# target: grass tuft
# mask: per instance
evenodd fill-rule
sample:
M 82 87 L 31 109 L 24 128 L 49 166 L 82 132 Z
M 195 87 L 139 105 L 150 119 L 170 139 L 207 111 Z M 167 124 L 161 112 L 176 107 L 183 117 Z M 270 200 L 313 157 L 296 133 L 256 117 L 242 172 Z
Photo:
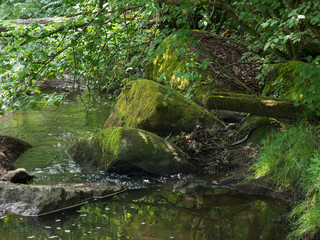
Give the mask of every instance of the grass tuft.
M 255 178 L 266 175 L 271 175 L 274 181 L 280 189 L 292 188 L 295 193 L 302 193 L 306 196 L 303 201 L 297 201 L 295 206 L 289 215 L 292 222 L 293 229 L 288 238 L 297 239 L 312 239 L 312 236 L 320 229 L 320 143 L 320 132 L 319 128 L 311 126 L 305 123 L 301 123 L 299 127 L 291 127 L 286 131 L 281 133 L 277 133 L 271 136 L 262 142 L 262 146 L 257 161 L 253 169 Z

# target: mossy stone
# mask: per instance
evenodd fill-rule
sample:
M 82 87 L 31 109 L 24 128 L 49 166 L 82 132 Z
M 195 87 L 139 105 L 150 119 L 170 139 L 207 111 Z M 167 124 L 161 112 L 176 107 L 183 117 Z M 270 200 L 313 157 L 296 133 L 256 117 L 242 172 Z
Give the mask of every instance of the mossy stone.
M 274 118 L 264 117 L 249 114 L 243 121 L 241 125 L 238 130 L 238 138 L 242 138 L 246 136 L 248 133 L 248 142 L 251 142 L 255 144 L 259 144 L 260 143 L 262 139 L 266 139 L 269 135 L 275 132 L 285 130 L 286 126 L 285 124 L 281 122 Z
M 186 100 L 179 92 L 175 91 L 171 95 L 167 95 L 171 89 L 150 80 L 139 80 L 130 82 L 125 86 L 118 99 L 116 106 L 112 111 L 103 128 L 125 126 L 143 129 L 165 137 L 172 133 L 173 134 L 179 134 L 182 132 L 191 132 L 196 126 L 198 124 L 215 128 L 222 128 L 226 125 L 220 120 L 203 108 L 190 100 Z
M 303 85 L 295 83 L 295 79 L 298 75 L 297 68 L 301 66 L 304 63 L 300 61 L 290 61 L 285 63 L 275 65 L 269 72 L 266 77 L 267 81 L 266 85 L 265 85 L 262 93 L 268 96 L 281 97 L 285 97 L 290 98 L 293 100 L 299 100 L 301 96 L 298 94 L 299 90 Z
M 188 160 L 186 154 L 173 144 L 152 133 L 140 129 L 124 127 L 107 128 L 86 140 L 77 143 L 71 147 L 69 151 L 74 160 L 88 170 L 96 169 L 133 175 L 147 174 L 161 176 L 166 176 L 177 173 L 186 173 L 195 172 L 195 167 Z

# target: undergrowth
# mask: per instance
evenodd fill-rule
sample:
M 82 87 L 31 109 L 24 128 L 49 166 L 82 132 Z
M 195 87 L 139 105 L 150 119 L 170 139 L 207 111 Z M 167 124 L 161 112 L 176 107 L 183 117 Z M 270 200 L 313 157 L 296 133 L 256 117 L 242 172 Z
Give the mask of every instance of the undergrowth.
M 290 128 L 286 131 L 281 133 L 277 133 L 262 142 L 261 150 L 254 169 L 254 175 L 257 177 L 267 175 L 271 175 L 274 181 L 280 189 L 287 189 L 292 188 L 293 193 L 303 194 L 304 200 L 296 200 L 295 205 L 290 214 L 289 219 L 292 224 L 292 230 L 288 237 L 290 239 L 313 239 L 314 234 L 319 231 L 320 227 L 320 143 L 320 131 L 319 127 L 314 127 L 302 122 L 299 126 Z

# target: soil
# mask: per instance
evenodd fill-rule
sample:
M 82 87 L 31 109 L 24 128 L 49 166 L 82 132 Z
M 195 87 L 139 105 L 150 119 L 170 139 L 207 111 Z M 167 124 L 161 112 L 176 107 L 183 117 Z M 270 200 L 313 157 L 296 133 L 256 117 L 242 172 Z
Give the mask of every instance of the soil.
M 215 86 L 220 86 L 227 91 L 238 93 L 245 93 L 258 94 L 262 92 L 262 88 L 257 77 L 260 73 L 257 69 L 257 62 L 249 57 L 243 58 L 244 53 L 248 52 L 247 48 L 243 43 L 230 39 L 230 38 L 218 36 L 207 32 L 193 32 L 193 37 L 200 43 L 191 49 L 195 52 L 199 52 L 198 59 L 203 60 L 208 59 L 213 63 L 209 66 L 208 70 L 212 76 L 220 76 L 215 78 L 215 81 L 211 84 Z M 226 72 L 227 71 L 251 90 L 250 92 L 240 84 Z
M 291 203 L 293 198 L 291 190 L 279 191 L 277 187 L 268 176 L 257 178 L 249 177 L 253 175 L 251 169 L 255 162 L 258 155 L 259 150 L 257 145 L 249 140 L 250 138 L 244 141 L 237 139 L 237 129 L 238 123 L 230 123 L 225 129 L 219 130 L 209 129 L 198 126 L 192 132 L 182 136 L 177 137 L 172 140 L 175 144 L 188 154 L 195 165 L 204 170 L 204 174 L 214 175 L 220 184 L 228 187 L 242 193 L 263 197 L 269 197 L 278 199 L 286 203 Z
M 241 113 L 225 111 L 222 108 L 222 113 L 214 114 L 228 124 L 226 128 L 221 130 L 205 129 L 199 125 L 190 133 L 174 138 L 173 142 L 190 156 L 195 165 L 204 170 L 206 174 L 214 175 L 222 185 L 226 186 L 243 193 L 264 197 L 270 197 L 279 199 L 287 203 L 292 201 L 293 197 L 291 190 L 281 192 L 268 176 L 258 179 L 249 177 L 253 175 L 251 169 L 255 162 L 259 152 L 257 142 L 251 142 L 250 138 L 246 139 L 238 139 L 237 129 L 244 117 Z M 243 43 L 224 37 L 205 32 L 198 31 L 192 33 L 194 38 L 200 43 L 191 48 L 192 50 L 199 53 L 198 59 L 202 60 L 209 59 L 212 63 L 209 67 L 208 71 L 214 76 L 218 75 L 212 84 L 216 86 L 221 86 L 229 92 L 257 94 L 258 96 L 262 91 L 262 86 L 257 78 L 259 74 L 257 62 L 249 57 L 243 59 L 243 54 L 248 52 L 247 47 Z

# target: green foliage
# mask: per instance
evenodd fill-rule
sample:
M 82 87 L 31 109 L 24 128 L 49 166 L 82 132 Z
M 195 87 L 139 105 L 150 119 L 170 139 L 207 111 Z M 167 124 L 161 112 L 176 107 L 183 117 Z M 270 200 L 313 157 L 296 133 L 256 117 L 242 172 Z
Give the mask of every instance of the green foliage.
M 29 101 L 34 106 L 41 104 L 55 104 L 62 99 L 60 95 L 56 100 L 54 96 L 46 97 L 38 88 L 38 83 L 44 80 L 52 80 L 58 75 L 68 71 L 74 76 L 74 84 L 82 83 L 87 90 L 88 97 L 96 96 L 93 91 L 108 92 L 118 94 L 121 87 L 128 81 L 142 77 L 144 67 L 147 61 L 159 52 L 155 51 L 156 47 L 169 34 L 174 31 L 178 38 L 187 38 L 189 30 L 187 15 L 194 12 L 192 5 L 183 1 L 179 7 L 168 5 L 159 6 L 157 2 L 143 0 L 139 1 L 121 0 L 123 1 L 110 1 L 101 7 L 97 1 L 85 1 L 71 6 L 69 10 L 73 12 L 76 8 L 79 13 L 76 17 L 60 21 L 56 21 L 43 25 L 35 23 L 27 25 L 4 22 L 0 24 L 9 31 L 1 33 L 0 40 L 0 84 L 2 111 L 22 109 L 29 106 Z M 176 19 L 178 29 L 165 29 L 159 31 L 159 22 L 164 22 Z M 157 17 L 155 25 L 149 26 L 151 19 L 155 18 L 156 13 L 170 10 L 171 14 Z M 44 13 L 49 17 L 52 13 L 47 9 Z M 37 17 L 42 17 L 41 13 L 35 13 Z M 32 9 L 31 5 L 23 8 Z M 42 4 L 53 4 L 49 1 Z M 27 1 L 22 4 L 32 4 Z M 22 16 L 18 10 L 17 15 Z M 53 100 L 49 103 L 47 99 Z
M 318 116 L 320 116 L 320 66 L 319 61 L 320 63 L 320 57 L 317 57 L 315 60 L 310 63 L 305 63 L 298 67 L 297 70 L 299 72 L 299 76 L 295 79 L 295 83 L 300 85 L 304 83 L 298 92 L 301 96 L 303 96 L 301 101 L 297 100 L 296 104 L 307 104 L 308 108 L 312 111 L 315 111 Z
M 76 3 L 82 1 L 76 0 L 53 0 L 55 1 L 47 0 L 27 0 L 23 1 L 15 0 L 8 0 L 0 5 L 0 20 L 17 19 L 24 19 L 45 17 L 64 16 L 75 12 Z
M 280 189 L 286 190 L 290 188 L 297 193 L 303 193 L 306 195 L 305 200 L 296 205 L 292 212 L 290 217 L 293 222 L 293 231 L 290 236 L 293 238 L 301 238 L 306 236 L 319 230 L 320 208 L 320 186 L 319 182 L 320 178 L 320 144 L 319 146 L 320 133 L 320 129 L 304 124 L 297 127 L 293 127 L 282 133 L 277 133 L 264 141 L 257 163 L 254 168 L 255 176 L 271 175 L 273 179 Z
M 46 102 L 44 95 L 37 90 L 37 82 L 41 79 L 54 79 L 57 75 L 68 71 L 72 73 L 76 83 L 84 83 L 89 96 L 94 96 L 93 92 L 97 90 L 117 94 L 119 89 L 128 81 L 143 77 L 146 63 L 158 55 L 163 53 L 166 48 L 157 48 L 169 34 L 185 43 L 196 42 L 190 38 L 190 29 L 200 28 L 216 30 L 222 27 L 218 20 L 223 20 L 223 11 L 230 14 L 223 23 L 224 28 L 231 28 L 239 34 L 238 38 L 244 38 L 250 43 L 249 48 L 257 53 L 262 51 L 265 60 L 270 61 L 281 58 L 292 59 L 306 59 L 305 53 L 311 52 L 309 46 L 319 46 L 318 30 L 320 17 L 319 13 L 320 3 L 313 1 L 302 2 L 294 4 L 290 1 L 282 2 L 252 0 L 248 2 L 242 1 L 230 1 L 230 6 L 226 3 L 220 3 L 219 10 L 211 9 L 216 4 L 202 5 L 200 1 L 178 1 L 167 3 L 156 1 L 137 0 L 105 1 L 88 0 L 82 1 L 57 0 L 53 1 L 43 0 L 29 0 L 25 1 L 9 0 L 3 2 L 0 8 L 2 19 L 15 18 L 32 18 L 73 15 L 73 18 L 52 22 L 44 25 L 34 23 L 29 25 L 17 24 L 10 22 L 0 22 L 1 26 L 6 28 L 10 31 L 0 33 L 0 73 L 2 77 L 0 85 L 2 107 L 4 111 L 26 107 L 28 101 L 41 102 Z M 186 97 L 190 98 L 200 72 L 208 66 L 207 61 L 193 66 L 188 66 L 188 70 L 175 73 L 178 78 L 185 78 L 191 83 L 186 93 Z M 182 43 L 176 50 L 179 56 L 187 55 L 187 50 Z M 233 15 L 230 9 L 234 10 L 237 14 Z M 37 93 L 30 96 L 33 91 Z M 304 75 L 304 79 L 310 78 Z M 308 93 L 313 92 L 309 88 Z
M 252 0 L 250 1 L 234 1 L 233 4 L 236 8 L 243 26 L 246 25 L 247 29 L 244 34 L 249 41 L 249 49 L 254 52 L 259 54 L 258 58 L 268 63 L 281 60 L 299 60 L 306 61 L 313 57 L 320 56 L 319 48 L 320 44 L 320 1 L 294 1 Z M 298 69 L 299 75 L 295 81 L 295 85 L 300 87 L 298 88 L 300 96 L 296 98 L 297 104 L 306 103 L 310 109 L 319 115 L 320 100 L 319 99 L 319 60 L 315 59 L 311 64 L 304 64 Z M 282 79 L 280 77 L 276 83 L 275 90 L 278 95 L 282 95 L 282 89 L 291 84 L 289 79 Z M 263 58 L 261 58 L 261 52 L 263 52 Z
M 320 3 L 317 1 L 303 1 L 299 2 L 295 1 L 252 0 L 248 2 L 242 1 L 237 1 L 233 4 L 237 6 L 240 12 L 240 19 L 248 25 L 253 30 L 258 34 L 253 35 L 255 43 L 253 47 L 261 46 L 264 51 L 275 53 L 279 56 L 297 60 L 304 57 L 303 49 L 307 43 L 315 43 L 319 44 L 319 41 L 314 39 L 318 33 L 315 29 L 319 28 L 320 16 L 319 12 L 320 8 Z
M 60 93 L 48 94 L 40 91 L 38 86 L 40 82 L 55 79 L 57 75 L 70 71 L 74 79 L 74 85 L 81 85 L 88 97 L 96 97 L 99 101 L 99 92 L 117 95 L 122 87 L 129 81 L 143 77 L 145 67 L 148 62 L 166 51 L 165 39 L 170 35 L 181 41 L 181 46 L 172 46 L 178 57 L 177 63 L 188 54 L 187 45 L 195 42 L 190 36 L 190 30 L 200 28 L 219 33 L 221 28 L 231 29 L 231 36 L 238 38 L 247 45 L 253 60 L 269 63 L 274 61 L 297 60 L 307 62 L 297 68 L 294 82 L 300 86 L 297 93 L 303 97 L 297 99 L 297 104 L 306 104 L 319 115 L 320 97 L 319 83 L 320 69 L 319 65 L 320 45 L 320 1 L 292 1 L 255 0 L 207 1 L 187 1 L 179 0 L 175 1 L 119 0 L 100 1 L 94 0 L 27 0 L 23 1 L 9 0 L 0 2 L 0 16 L 2 20 L 21 18 L 34 18 L 73 15 L 66 19 L 45 24 L 18 24 L 4 21 L 0 21 L 0 88 L 0 114 L 6 111 L 21 110 L 27 107 L 34 108 L 41 104 L 46 105 L 57 105 L 64 99 Z M 292 186 L 310 193 L 311 197 L 296 208 L 292 216 L 300 216 L 295 234 L 300 236 L 315 229 L 316 213 L 318 208 L 319 188 L 314 179 L 318 179 L 319 155 L 316 154 L 319 150 L 315 141 L 315 128 L 305 127 L 294 128 L 265 142 L 262 154 L 256 168 L 257 174 L 272 173 L 280 186 Z M 191 97 L 200 72 L 208 67 L 210 63 L 205 61 L 201 63 L 190 64 L 184 71 L 174 72 L 177 78 L 188 79 L 190 84 L 186 93 L 187 98 Z M 167 75 L 164 71 L 159 80 L 168 83 Z M 287 79 L 283 75 L 279 82 L 281 87 Z M 277 89 L 280 96 L 282 89 Z M 303 226 L 305 221 L 309 221 L 307 225 Z M 228 17 L 224 18 L 226 12 Z

